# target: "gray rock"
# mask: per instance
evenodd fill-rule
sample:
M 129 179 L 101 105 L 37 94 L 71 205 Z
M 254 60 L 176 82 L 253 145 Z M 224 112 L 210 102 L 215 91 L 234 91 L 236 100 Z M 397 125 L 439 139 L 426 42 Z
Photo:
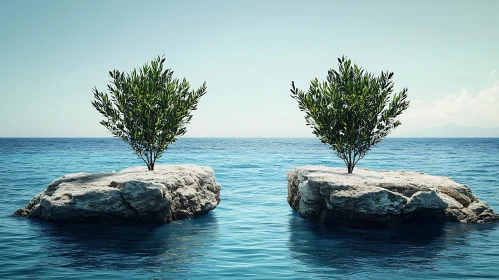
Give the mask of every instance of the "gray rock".
M 44 191 L 33 198 L 28 205 L 16 211 L 13 215 L 58 222 L 79 222 L 96 221 L 168 223 L 175 220 L 191 218 L 202 215 L 216 208 L 220 201 L 220 186 L 216 181 L 212 167 L 189 165 L 157 165 L 154 171 L 148 171 L 146 167 L 131 167 L 119 172 L 99 173 L 79 173 L 66 175 L 53 181 Z
M 446 221 L 468 223 L 485 223 L 497 221 L 499 217 L 487 204 L 479 200 L 467 185 L 459 184 L 448 178 L 439 176 L 434 176 L 419 172 L 393 171 L 374 171 L 366 169 L 356 169 L 353 174 L 348 174 L 345 168 L 332 168 L 324 166 L 305 166 L 296 168 L 288 172 L 288 202 L 291 208 L 299 212 L 303 217 L 324 222 L 335 222 L 352 224 L 407 222 L 413 220 L 421 220 L 442 222 Z

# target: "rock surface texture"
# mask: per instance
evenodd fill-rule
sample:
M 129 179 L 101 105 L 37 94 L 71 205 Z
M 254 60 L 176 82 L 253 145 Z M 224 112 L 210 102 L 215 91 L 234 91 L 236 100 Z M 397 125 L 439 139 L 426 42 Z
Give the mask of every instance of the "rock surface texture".
M 119 172 L 101 173 L 79 173 L 66 175 L 54 181 L 42 192 L 34 197 L 27 206 L 16 211 L 13 215 L 59 222 L 84 222 L 91 221 L 124 222 L 167 223 L 172 221 L 200 216 L 216 208 L 220 201 L 220 185 L 216 182 L 213 169 L 205 166 L 187 165 L 157 165 L 154 171 L 148 171 L 146 167 L 131 167 Z
M 474 195 L 469 187 L 455 182 L 449 178 L 429 175 L 424 173 L 399 171 L 375 171 L 364 169 L 355 169 L 352 175 L 347 173 L 345 168 L 331 168 L 323 166 L 304 166 L 288 172 L 288 202 L 291 207 L 299 212 L 303 217 L 324 222 L 337 222 L 347 224 L 389 223 L 404 222 L 415 220 L 426 221 L 473 223 L 486 223 L 496 221 L 499 217 L 489 206 Z

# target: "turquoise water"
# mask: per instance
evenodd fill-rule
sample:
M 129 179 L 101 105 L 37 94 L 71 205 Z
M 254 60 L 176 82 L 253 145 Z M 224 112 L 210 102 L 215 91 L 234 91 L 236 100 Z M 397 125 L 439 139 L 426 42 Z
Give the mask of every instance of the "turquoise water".
M 499 228 L 495 225 L 471 225 L 449 224 L 442 226 L 416 225 L 393 229 L 355 229 L 331 226 L 321 226 L 301 218 L 288 207 L 287 200 L 286 172 L 298 165 L 319 165 L 342 166 L 342 162 L 333 155 L 332 151 L 315 139 L 194 139 L 184 138 L 169 148 L 159 163 L 190 163 L 212 166 L 222 187 L 221 205 L 207 215 L 197 219 L 174 222 L 168 225 L 124 226 L 58 225 L 9 216 L 13 212 L 23 206 L 55 178 L 68 173 L 120 170 L 129 166 L 142 164 L 124 144 L 115 139 L 0 139 L 0 279 L 221 279 L 335 279 L 447 279 L 451 278 L 472 279 L 499 277 Z M 459 182 L 468 184 L 480 198 L 499 211 L 499 139 L 386 139 L 359 163 L 359 167 L 396 170 L 414 170 L 451 177 Z

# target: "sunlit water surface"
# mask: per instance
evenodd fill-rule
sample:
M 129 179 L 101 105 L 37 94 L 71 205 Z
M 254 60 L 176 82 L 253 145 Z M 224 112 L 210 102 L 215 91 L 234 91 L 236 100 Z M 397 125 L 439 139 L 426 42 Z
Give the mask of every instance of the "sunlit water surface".
M 142 165 L 125 144 L 115 139 L 0 139 L 0 279 L 195 279 L 302 279 L 306 278 L 375 279 L 409 279 L 490 278 L 499 277 L 499 228 L 494 225 L 471 225 L 449 224 L 443 226 L 417 225 L 388 229 L 356 229 L 333 226 L 321 226 L 300 217 L 287 205 L 287 171 L 299 165 L 319 165 L 342 166 L 342 162 L 334 156 L 333 152 L 316 139 L 195 139 L 183 138 L 169 148 L 158 164 L 175 164 L 190 163 L 213 166 L 218 182 L 222 185 L 221 204 L 207 215 L 193 220 L 180 221 L 165 225 L 125 226 L 59 225 L 9 216 L 17 209 L 27 204 L 30 199 L 54 179 L 67 173 L 121 170 L 132 165 Z M 458 182 L 468 184 L 480 198 L 499 211 L 499 139 L 387 139 L 369 153 L 357 168 L 424 171 L 430 174 L 449 176 Z

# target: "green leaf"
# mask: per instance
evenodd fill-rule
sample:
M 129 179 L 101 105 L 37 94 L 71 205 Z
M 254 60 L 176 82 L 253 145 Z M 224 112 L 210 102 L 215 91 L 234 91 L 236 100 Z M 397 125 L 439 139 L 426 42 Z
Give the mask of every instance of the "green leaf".
M 313 133 L 320 138 L 321 142 L 328 144 L 345 163 L 349 167 L 347 171 L 352 172 L 355 165 L 372 147 L 378 143 L 394 128 L 400 125 L 400 121 L 394 119 L 410 106 L 407 100 L 407 89 L 404 89 L 399 93 L 390 98 L 393 93 L 393 72 L 382 72 L 378 77 L 353 63 L 344 56 L 338 59 L 338 72 L 334 69 L 329 70 L 325 81 L 321 82 L 317 79 L 312 79 L 307 93 L 295 87 L 295 82 L 291 84 L 291 97 L 297 101 L 299 109 L 305 113 L 306 124 L 312 127 Z
M 108 86 L 108 93 L 100 92 L 94 87 L 93 91 L 95 100 L 91 102 L 98 112 L 106 118 L 100 122 L 115 136 L 128 143 L 134 151 L 147 165 L 150 170 L 154 170 L 154 164 L 157 158 L 161 157 L 164 150 L 180 136 L 186 133 L 186 126 L 192 118 L 192 113 L 197 107 L 199 100 L 206 92 L 206 82 L 197 90 L 190 90 L 188 80 L 182 79 L 183 83 L 179 85 L 179 80 L 172 78 L 173 71 L 169 69 L 163 71 L 163 65 L 165 58 L 158 58 L 126 74 L 116 70 L 108 72 L 113 79 Z

